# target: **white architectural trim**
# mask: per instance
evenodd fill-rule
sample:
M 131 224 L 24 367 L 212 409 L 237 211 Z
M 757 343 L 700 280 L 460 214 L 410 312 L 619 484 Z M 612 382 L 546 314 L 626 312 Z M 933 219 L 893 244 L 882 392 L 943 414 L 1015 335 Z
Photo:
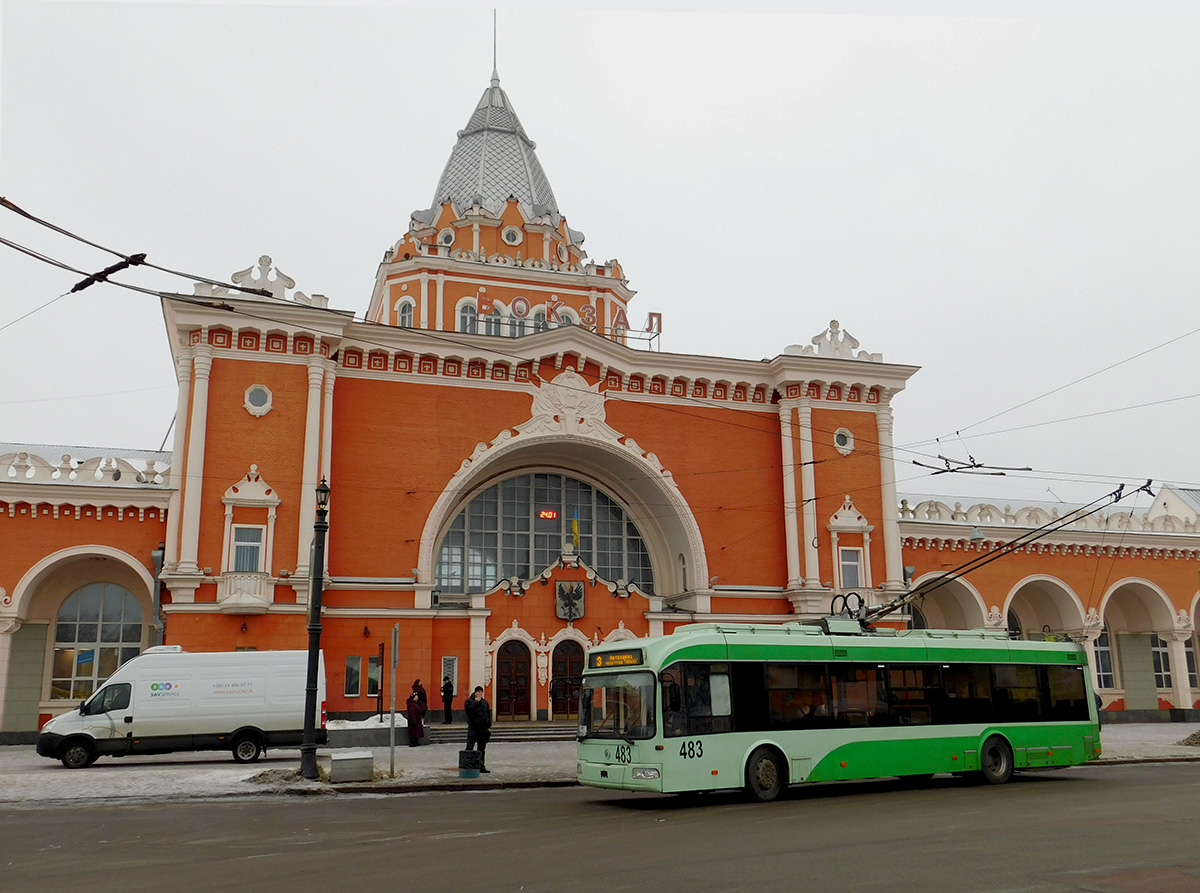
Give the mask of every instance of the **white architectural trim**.
M 11 606 L 0 608 L 0 619 L 25 620 L 30 605 L 40 584 L 60 564 L 75 558 L 90 557 L 110 558 L 132 569 L 143 582 L 147 599 L 153 591 L 154 578 L 150 571 L 134 557 L 123 551 L 112 547 L 97 544 L 70 547 L 55 552 L 41 559 L 24 574 L 14 589 Z

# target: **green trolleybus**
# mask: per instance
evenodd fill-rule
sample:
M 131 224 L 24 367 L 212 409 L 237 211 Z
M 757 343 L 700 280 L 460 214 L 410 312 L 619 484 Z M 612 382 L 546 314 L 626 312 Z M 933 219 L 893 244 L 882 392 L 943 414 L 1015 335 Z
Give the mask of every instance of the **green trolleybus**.
M 1070 641 L 1015 641 L 1002 631 L 865 629 L 856 619 L 830 617 L 817 624 L 792 622 L 776 625 L 706 623 L 680 627 L 671 634 L 592 647 L 581 681 L 577 777 L 581 784 L 617 789 L 677 793 L 744 787 L 756 800 L 769 802 L 794 783 L 969 772 L 992 784 L 1006 783 L 1014 770 L 1069 766 L 1100 757 L 1099 725 L 1084 648 Z

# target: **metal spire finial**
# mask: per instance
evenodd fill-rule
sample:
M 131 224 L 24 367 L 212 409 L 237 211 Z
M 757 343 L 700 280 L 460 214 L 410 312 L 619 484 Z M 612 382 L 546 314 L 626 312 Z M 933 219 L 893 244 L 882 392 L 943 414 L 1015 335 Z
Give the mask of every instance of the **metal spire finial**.
M 499 82 L 497 60 L 497 9 L 493 8 L 493 71 L 491 81 L 491 86 L 495 87 L 499 86 Z

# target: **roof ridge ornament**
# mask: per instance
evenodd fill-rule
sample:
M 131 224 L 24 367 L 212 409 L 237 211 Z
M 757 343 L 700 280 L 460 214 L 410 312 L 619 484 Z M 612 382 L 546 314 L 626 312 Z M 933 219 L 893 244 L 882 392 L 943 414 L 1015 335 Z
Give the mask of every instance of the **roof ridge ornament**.
M 784 350 L 787 355 L 818 356 L 830 358 L 853 359 L 879 363 L 883 362 L 883 353 L 872 353 L 865 350 L 854 353 L 861 343 L 847 331 L 842 329 L 838 320 L 833 319 L 825 330 L 813 337 L 810 345 L 791 345 Z

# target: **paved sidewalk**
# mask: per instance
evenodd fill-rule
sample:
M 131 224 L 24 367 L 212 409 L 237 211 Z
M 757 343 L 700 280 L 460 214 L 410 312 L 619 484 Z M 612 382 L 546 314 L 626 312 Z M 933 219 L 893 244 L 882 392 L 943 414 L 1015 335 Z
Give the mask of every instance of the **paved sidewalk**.
M 237 764 L 225 753 L 193 753 L 101 759 L 88 769 L 69 771 L 55 761 L 37 756 L 33 746 L 0 747 L 0 808 L 167 799 L 216 798 L 232 796 L 386 794 L 435 790 L 490 790 L 509 787 L 569 785 L 575 784 L 576 748 L 575 742 L 491 742 L 486 753 L 490 774 L 474 779 L 460 779 L 457 767 L 459 744 L 395 748 L 396 777 L 388 777 L 390 748 L 351 748 L 338 752 L 372 750 L 377 774 L 374 782 L 335 785 L 299 778 L 299 750 L 270 751 L 256 764 Z M 1103 726 L 1101 764 L 1189 760 L 1200 761 L 1200 747 L 1181 746 L 1176 743 L 1200 729 L 1200 724 L 1154 723 Z M 327 766 L 329 750 L 323 750 L 319 762 Z

